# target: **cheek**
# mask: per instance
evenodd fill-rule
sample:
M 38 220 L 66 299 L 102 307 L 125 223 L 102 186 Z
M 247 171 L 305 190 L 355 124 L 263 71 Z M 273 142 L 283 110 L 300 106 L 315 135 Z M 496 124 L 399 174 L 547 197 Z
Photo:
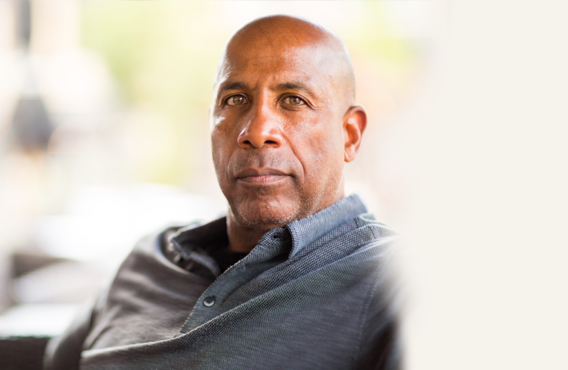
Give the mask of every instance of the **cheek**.
M 226 166 L 228 153 L 226 136 L 221 132 L 215 128 L 212 133 L 211 139 L 212 147 L 212 156 L 215 169 L 218 178 L 220 182 L 223 181 L 223 175 L 226 171 Z
M 314 122 L 303 122 L 301 130 L 296 130 L 290 134 L 291 142 L 295 152 L 303 167 L 306 178 L 310 181 L 324 181 L 329 175 L 335 175 L 337 171 L 341 171 L 344 157 L 343 133 L 339 124 L 331 127 L 330 120 Z
M 334 123 L 333 117 L 325 117 L 318 122 L 305 125 L 306 128 L 300 133 L 301 135 L 298 139 L 308 151 L 312 151 L 314 155 L 321 157 L 324 159 L 331 160 L 330 156 L 332 157 L 336 157 L 338 152 L 343 152 L 343 133 L 339 123 Z

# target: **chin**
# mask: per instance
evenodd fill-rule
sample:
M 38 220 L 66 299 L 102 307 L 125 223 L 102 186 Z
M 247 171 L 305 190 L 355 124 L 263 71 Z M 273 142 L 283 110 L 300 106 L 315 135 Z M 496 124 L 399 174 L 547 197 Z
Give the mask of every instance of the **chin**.
M 274 206 L 267 204 L 263 204 L 259 207 L 244 207 L 232 208 L 234 216 L 239 224 L 252 229 L 265 232 L 275 228 L 282 227 L 299 218 L 299 212 L 300 207 L 290 207 Z

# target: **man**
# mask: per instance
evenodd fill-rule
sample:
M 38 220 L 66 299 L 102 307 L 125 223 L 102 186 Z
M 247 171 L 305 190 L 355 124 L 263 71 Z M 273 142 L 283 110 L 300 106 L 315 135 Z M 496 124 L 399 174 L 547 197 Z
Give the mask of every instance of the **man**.
M 313 23 L 287 16 L 273 16 L 253 21 L 235 33 L 227 44 L 217 72 L 211 116 L 213 159 L 219 184 L 229 203 L 228 216 L 204 225 L 170 229 L 142 240 L 122 265 L 109 289 L 59 338 L 50 341 L 45 360 L 47 369 L 98 369 L 393 369 L 398 367 L 395 316 L 390 303 L 392 293 L 388 278 L 389 245 L 395 234 L 372 217 L 357 196 L 344 197 L 343 164 L 355 159 L 367 121 L 364 109 L 354 104 L 355 86 L 353 70 L 345 46 L 337 36 Z

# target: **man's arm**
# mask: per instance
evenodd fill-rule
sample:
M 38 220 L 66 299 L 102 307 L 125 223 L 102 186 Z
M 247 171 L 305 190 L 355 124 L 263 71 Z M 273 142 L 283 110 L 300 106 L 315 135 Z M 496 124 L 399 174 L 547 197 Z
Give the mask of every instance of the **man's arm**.
M 402 343 L 400 328 L 400 316 L 402 309 L 404 294 L 401 284 L 394 267 L 394 255 L 398 252 L 395 248 L 400 248 L 399 242 L 390 245 L 389 255 L 376 271 L 376 279 L 361 328 L 361 338 L 357 369 L 372 370 L 399 370 L 403 368 Z
M 47 345 L 44 356 L 44 370 L 78 370 L 84 342 L 90 330 L 94 314 L 96 300 L 93 298 L 84 304 L 80 309 L 72 323 L 62 334 L 51 339 Z

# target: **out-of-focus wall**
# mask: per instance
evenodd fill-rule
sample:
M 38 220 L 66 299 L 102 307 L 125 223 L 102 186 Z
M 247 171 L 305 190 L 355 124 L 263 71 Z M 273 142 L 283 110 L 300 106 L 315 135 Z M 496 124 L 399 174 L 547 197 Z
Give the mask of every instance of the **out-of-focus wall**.
M 568 202 L 567 144 L 568 54 L 566 50 L 568 3 L 555 1 L 443 1 L 441 24 L 448 30 L 438 41 L 416 97 L 398 117 L 399 140 L 390 138 L 397 143 L 406 186 L 401 227 L 408 240 L 403 260 L 403 276 L 411 282 L 409 310 L 406 320 L 408 369 L 568 369 L 564 346 L 568 329 L 568 297 L 566 293 L 568 250 L 566 229 Z

